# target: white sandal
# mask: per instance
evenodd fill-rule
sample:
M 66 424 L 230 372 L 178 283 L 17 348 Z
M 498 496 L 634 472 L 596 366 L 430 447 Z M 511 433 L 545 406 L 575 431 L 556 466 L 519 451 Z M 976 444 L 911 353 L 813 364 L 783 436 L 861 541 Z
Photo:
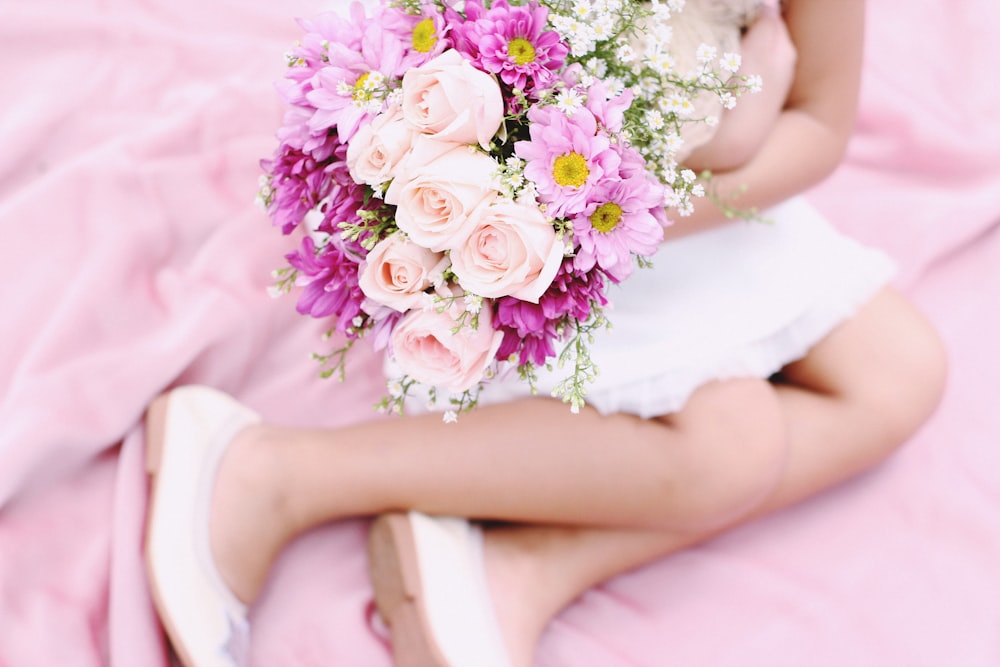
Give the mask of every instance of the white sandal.
M 463 519 L 452 517 L 432 517 L 418 512 L 383 514 L 373 522 L 369 538 L 369 566 L 378 612 L 390 630 L 395 662 L 398 667 L 510 667 L 511 663 L 504 645 L 483 570 L 481 528 Z
M 149 579 L 156 607 L 168 636 L 179 658 L 186 667 L 237 667 L 245 662 L 249 641 L 247 609 L 224 583 L 215 566 L 210 550 L 209 521 L 212 493 L 218 464 L 229 443 L 245 427 L 259 421 L 259 416 L 221 391 L 201 386 L 185 386 L 160 396 L 150 406 L 146 414 L 147 466 L 153 482 L 147 521 L 146 556 Z

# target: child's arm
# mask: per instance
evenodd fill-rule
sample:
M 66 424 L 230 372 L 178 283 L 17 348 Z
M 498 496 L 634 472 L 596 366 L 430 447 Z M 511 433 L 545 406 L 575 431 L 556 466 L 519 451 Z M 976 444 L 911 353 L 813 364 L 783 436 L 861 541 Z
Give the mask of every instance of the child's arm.
M 693 150 L 691 154 L 681 160 L 685 166 L 699 172 L 707 169 L 716 172 L 730 171 L 742 166 L 756 154 L 771 131 L 785 104 L 794 75 L 796 53 L 787 31 L 784 21 L 777 7 L 766 6 L 762 9 L 740 41 L 743 72 L 760 76 L 765 83 L 762 92 L 744 95 L 734 109 L 723 112 L 717 129 L 711 140 Z
M 798 55 L 794 76 L 784 108 L 757 153 L 744 165 L 733 170 L 714 174 L 711 187 L 736 209 L 766 208 L 808 189 L 830 174 L 841 160 L 854 125 L 859 86 L 863 44 L 864 0 L 789 0 L 784 11 L 785 23 Z M 692 216 L 680 219 L 665 232 L 667 239 L 714 227 L 725 220 L 720 211 L 708 201 L 699 201 Z

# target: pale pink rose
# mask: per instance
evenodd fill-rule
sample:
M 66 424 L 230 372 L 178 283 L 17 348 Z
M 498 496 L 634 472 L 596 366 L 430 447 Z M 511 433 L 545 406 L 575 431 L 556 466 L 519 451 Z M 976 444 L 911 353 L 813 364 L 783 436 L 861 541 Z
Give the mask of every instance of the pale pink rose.
M 444 270 L 448 265 L 448 259 L 443 253 L 433 252 L 409 240 L 402 233 L 393 233 L 374 246 L 367 256 L 359 277 L 360 288 L 369 299 L 400 312 L 420 306 L 427 297 L 425 290 L 442 280 Z
M 385 202 L 396 206 L 396 225 L 416 242 L 435 251 L 449 249 L 454 239 L 464 237 L 471 212 L 497 194 L 496 174 L 499 167 L 495 160 L 477 149 L 462 145 L 449 144 L 420 136 L 398 170 L 396 176 L 385 193 Z
M 508 295 L 526 301 L 536 303 L 551 283 L 564 257 L 564 244 L 557 236 L 552 224 L 535 205 L 499 200 L 489 205 L 485 205 L 471 217 L 476 221 L 468 237 L 450 252 L 452 268 L 460 284 L 465 290 L 484 297 L 495 298 Z
M 404 75 L 402 81 L 402 108 L 404 116 L 423 133 L 432 135 L 439 140 L 467 144 L 480 144 L 485 150 L 503 122 L 504 108 L 500 87 L 493 76 L 476 68 L 455 50 L 448 50 L 420 67 L 410 69 Z
M 371 122 L 359 128 L 348 144 L 346 162 L 352 178 L 357 182 L 376 187 L 394 178 L 396 168 L 410 149 L 418 133 L 403 117 L 401 110 L 396 105 L 375 117 Z
M 503 334 L 493 328 L 491 310 L 487 303 L 479 313 L 478 328 L 464 326 L 455 333 L 451 333 L 457 324 L 456 318 L 461 312 L 458 305 L 439 312 L 435 306 L 407 312 L 392 332 L 391 341 L 393 358 L 401 371 L 418 382 L 453 392 L 460 392 L 470 389 L 482 380 L 500 345 Z

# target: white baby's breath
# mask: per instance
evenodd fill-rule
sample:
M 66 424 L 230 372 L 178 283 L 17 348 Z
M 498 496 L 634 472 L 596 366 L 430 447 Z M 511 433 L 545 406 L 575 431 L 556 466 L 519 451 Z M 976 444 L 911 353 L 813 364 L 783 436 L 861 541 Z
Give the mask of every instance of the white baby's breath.
M 610 39 L 614 34 L 614 22 L 611 16 L 603 15 L 590 24 L 592 32 L 593 38 L 596 42 L 601 42 Z
M 401 398 L 404 394 L 404 387 L 402 381 L 399 379 L 394 378 L 387 381 L 387 391 L 392 398 Z
M 260 176 L 258 180 L 258 190 L 255 199 L 255 203 L 260 210 L 266 212 L 271 202 L 274 195 L 274 191 L 271 184 L 271 180 L 269 176 L 265 174 Z
M 521 189 L 516 200 L 520 203 L 527 204 L 533 204 L 537 202 L 537 190 L 536 186 L 533 182 L 527 181 Z
M 588 60 L 586 64 L 587 71 L 597 78 L 604 78 L 607 74 L 607 63 L 602 59 L 594 57 Z
M 742 59 L 739 53 L 728 52 L 723 54 L 719 62 L 720 67 L 724 70 L 731 73 L 736 73 L 740 68 L 742 63 Z
M 390 91 L 385 97 L 386 107 L 393 107 L 401 105 L 402 99 L 402 88 L 397 88 Z
M 591 4 L 588 0 L 575 0 L 572 8 L 572 12 L 575 17 L 580 20 L 586 20 L 590 14 L 592 9 Z
M 689 116 L 693 113 L 695 108 L 693 102 L 688 96 L 678 93 L 674 93 L 666 99 L 667 108 L 671 112 L 683 117 Z
M 673 55 L 667 51 L 659 51 L 648 55 L 648 64 L 657 73 L 663 75 L 672 73 L 676 67 L 676 61 Z
M 663 137 L 664 144 L 667 152 L 671 154 L 677 153 L 683 145 L 684 141 L 680 134 L 672 132 Z
M 584 97 L 580 91 L 574 88 L 565 88 L 558 93 L 556 104 L 557 108 L 570 117 L 579 109 L 583 107 L 585 101 Z
M 481 311 L 483 303 L 483 298 L 484 297 L 467 292 L 465 295 L 465 311 L 474 315 L 479 313 Z
M 636 53 L 630 44 L 623 44 L 615 51 L 615 55 L 620 62 L 625 63 L 631 63 L 637 58 Z
M 698 46 L 696 53 L 696 58 L 699 63 L 704 65 L 710 63 L 716 59 L 718 51 L 716 47 L 703 43 Z
M 658 110 L 648 110 L 645 116 L 648 127 L 652 130 L 656 131 L 662 129 L 665 125 L 662 113 Z

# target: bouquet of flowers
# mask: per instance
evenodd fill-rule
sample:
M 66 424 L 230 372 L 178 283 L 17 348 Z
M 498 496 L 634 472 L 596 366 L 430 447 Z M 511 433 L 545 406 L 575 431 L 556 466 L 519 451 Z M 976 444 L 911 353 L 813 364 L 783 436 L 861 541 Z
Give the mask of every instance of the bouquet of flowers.
M 545 0 L 514 4 L 504 0 L 383 0 L 376 6 L 354 3 L 346 16 L 332 12 L 299 23 L 306 33 L 288 55 L 288 70 L 278 89 L 288 107 L 274 156 L 266 161 L 259 198 L 275 225 L 287 234 L 302 231 L 301 245 L 276 272 L 275 294 L 299 288 L 298 312 L 331 320 L 330 335 L 343 342 L 333 353 L 313 355 L 324 365 L 322 375 L 343 374 L 345 354 L 362 337 L 387 354 L 393 373 L 380 409 L 401 413 L 407 397 L 419 387 L 445 406 L 448 421 L 476 404 L 480 388 L 498 375 L 512 373 L 533 386 L 539 367 L 561 367 L 566 374 L 553 393 L 578 410 L 597 371 L 587 350 L 596 328 L 606 326 L 607 284 L 624 281 L 658 249 L 669 208 L 685 216 L 703 190 L 694 173 L 679 167 L 676 157 L 685 123 L 715 123 L 715 117 L 699 117 L 692 102 L 697 95 L 712 94 L 730 108 L 738 95 L 760 83 L 737 73 L 740 56 L 699 49 L 696 67 L 680 72 L 670 48 L 670 13 L 682 10 L 683 0 L 649 4 L 626 0 Z

